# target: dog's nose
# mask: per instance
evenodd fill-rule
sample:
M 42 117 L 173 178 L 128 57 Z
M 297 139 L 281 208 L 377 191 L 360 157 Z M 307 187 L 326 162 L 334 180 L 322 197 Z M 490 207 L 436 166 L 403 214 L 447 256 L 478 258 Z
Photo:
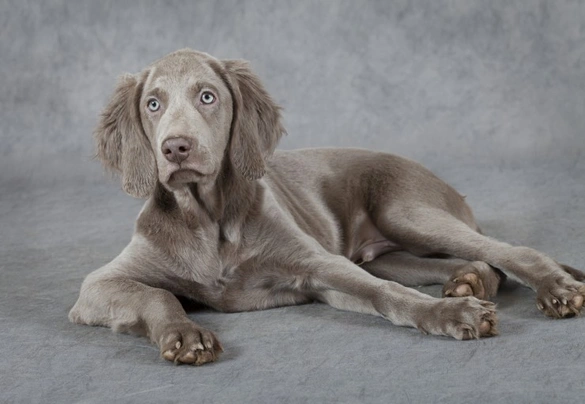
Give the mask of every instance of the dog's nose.
M 188 139 L 181 137 L 176 137 L 165 140 L 162 145 L 162 152 L 165 157 L 168 161 L 176 163 L 180 163 L 188 158 L 190 152 L 192 147 L 192 143 Z

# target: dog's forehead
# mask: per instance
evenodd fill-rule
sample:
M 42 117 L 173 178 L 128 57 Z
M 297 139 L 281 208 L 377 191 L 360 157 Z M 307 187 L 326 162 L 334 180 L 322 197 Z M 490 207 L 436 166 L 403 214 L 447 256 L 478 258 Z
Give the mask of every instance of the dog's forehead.
M 151 65 L 148 83 L 150 87 L 159 87 L 163 88 L 177 85 L 181 86 L 192 85 L 199 81 L 204 81 L 214 83 L 222 83 L 221 79 L 212 67 L 210 63 L 218 62 L 207 55 L 196 52 L 175 52 L 157 61 Z

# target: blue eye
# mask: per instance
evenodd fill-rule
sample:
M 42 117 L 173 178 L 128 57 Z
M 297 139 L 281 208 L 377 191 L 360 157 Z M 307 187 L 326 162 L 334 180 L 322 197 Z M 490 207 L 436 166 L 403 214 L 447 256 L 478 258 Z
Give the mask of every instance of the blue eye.
M 154 99 L 150 99 L 147 104 L 147 106 L 150 111 L 155 112 L 159 110 L 160 108 L 160 104 L 158 100 Z
M 206 91 L 202 93 L 201 98 L 200 98 L 202 103 L 207 105 L 211 104 L 215 101 L 215 97 L 211 92 L 207 91 Z

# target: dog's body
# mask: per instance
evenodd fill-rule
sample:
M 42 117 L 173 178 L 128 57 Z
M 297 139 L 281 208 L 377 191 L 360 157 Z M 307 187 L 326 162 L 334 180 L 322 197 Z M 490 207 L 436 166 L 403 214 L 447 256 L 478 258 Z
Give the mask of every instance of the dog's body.
M 540 252 L 524 247 L 513 247 L 481 235 L 470 210 L 461 195 L 417 163 L 396 156 L 355 149 L 314 149 L 272 152 L 283 132 L 279 110 L 246 65 L 237 61 L 219 61 L 205 54 L 183 50 L 161 59 L 139 75 L 123 78 L 96 131 L 98 154 L 107 166 L 122 172 L 125 190 L 135 196 L 149 197 L 137 221 L 135 237 L 121 255 L 86 278 L 79 299 L 69 315 L 72 321 L 145 334 L 158 345 L 164 358 L 179 363 L 202 364 L 213 360 L 222 349 L 216 337 L 190 320 L 175 295 L 184 296 L 223 311 L 244 311 L 320 300 L 338 308 L 383 316 L 398 325 L 415 326 L 423 332 L 465 339 L 496 335 L 495 305 L 484 300 L 494 295 L 505 273 L 537 291 L 538 307 L 551 317 L 578 315 L 583 305 L 585 290 L 580 272 L 561 266 Z M 443 283 L 445 299 L 436 299 L 405 286 Z

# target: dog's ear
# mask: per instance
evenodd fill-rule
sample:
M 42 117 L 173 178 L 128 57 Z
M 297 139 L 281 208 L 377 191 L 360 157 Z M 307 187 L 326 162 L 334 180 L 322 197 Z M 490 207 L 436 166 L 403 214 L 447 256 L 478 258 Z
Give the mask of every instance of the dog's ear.
M 247 62 L 242 60 L 224 60 L 223 64 L 226 72 L 228 84 L 231 88 L 233 100 L 233 114 L 231 130 L 231 138 L 229 148 L 229 155 L 232 163 L 239 173 L 249 180 L 254 180 L 262 177 L 265 172 L 265 159 L 272 154 L 280 138 L 286 132 L 281 122 L 280 108 L 272 99 L 265 89 L 257 76 L 251 71 Z
M 139 104 L 143 86 L 142 80 L 139 82 L 135 76 L 129 74 L 121 77 L 111 99 L 102 114 L 101 119 L 94 133 L 94 137 L 97 147 L 97 156 L 108 169 L 119 171 L 122 175 L 123 190 L 134 197 L 143 198 L 147 197 L 153 192 L 156 182 L 156 167 L 153 153 L 140 121 Z

